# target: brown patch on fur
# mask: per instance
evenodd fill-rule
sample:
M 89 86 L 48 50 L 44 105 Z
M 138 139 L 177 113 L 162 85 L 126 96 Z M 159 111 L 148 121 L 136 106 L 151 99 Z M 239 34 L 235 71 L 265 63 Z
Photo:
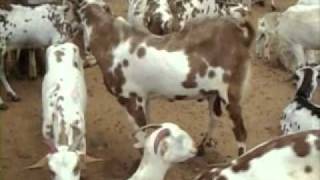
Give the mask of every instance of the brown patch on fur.
M 57 62 L 61 62 L 62 60 L 62 56 L 66 55 L 65 54 L 63 51 L 57 50 L 55 53 L 55 55 L 57 59 L 56 58 Z
M 258 158 L 271 151 L 276 149 L 280 149 L 286 147 L 291 146 L 298 156 L 302 157 L 307 155 L 310 151 L 310 147 L 308 143 L 307 145 L 306 139 L 308 135 L 313 134 L 317 135 L 319 138 L 320 134 L 320 131 L 307 131 L 305 132 L 299 133 L 286 136 L 277 138 L 269 141 L 265 144 L 262 146 L 260 146 L 249 153 L 246 154 L 239 158 L 234 165 L 231 166 L 232 170 L 235 172 L 245 171 L 248 170 L 250 161 L 256 158 Z
M 79 69 L 79 67 L 78 62 L 74 60 L 73 62 L 73 66 L 78 69 Z
M 200 57 L 196 55 L 191 55 L 193 56 L 189 56 L 189 61 L 190 71 L 187 76 L 187 79 L 183 82 L 182 83 L 183 87 L 188 88 L 196 88 L 198 84 L 197 85 L 196 79 L 197 73 L 200 77 L 204 77 L 207 71 L 208 67 L 206 63 L 200 60 L 201 59 Z
M 214 78 L 215 76 L 216 75 L 214 70 L 210 70 L 208 74 L 209 79 L 210 78 Z
M 127 112 L 134 118 L 139 127 L 146 125 L 146 118 L 145 114 L 144 109 L 143 107 L 138 105 L 139 100 L 139 96 L 135 93 L 133 92 L 132 94 L 131 92 L 129 98 L 123 97 L 118 97 L 118 102 L 125 107 L 126 107 Z M 141 100 L 142 102 L 142 98 L 140 96 Z
M 320 138 L 318 138 L 315 142 L 316 149 L 319 151 L 320 151 Z
M 128 67 L 129 65 L 129 61 L 126 59 L 123 60 L 123 65 L 124 67 Z
M 78 128 L 80 127 L 76 126 L 76 121 L 72 127 L 73 135 L 73 142 L 74 142 L 79 138 L 77 137 L 81 136 L 81 132 L 83 132 Z M 79 146 L 75 148 L 78 150 L 81 150 L 83 146 L 83 143 L 79 143 Z
M 144 47 L 140 47 L 137 52 L 137 56 L 140 58 L 143 58 L 141 57 L 145 56 L 146 52 L 146 49 Z
M 46 135 L 52 139 L 54 139 L 53 125 L 47 125 L 46 128 L 47 130 Z
M 305 173 L 311 173 L 313 170 L 311 166 L 307 165 L 307 167 L 306 165 L 304 169 Z
M 65 121 L 62 120 L 60 124 L 61 132 L 60 130 L 58 144 L 61 145 L 68 145 L 68 137 L 66 133 L 66 125 Z
M 303 157 L 309 154 L 311 149 L 310 150 L 310 145 L 304 140 L 306 139 L 300 139 L 293 145 L 293 149 L 297 156 L 302 157 Z

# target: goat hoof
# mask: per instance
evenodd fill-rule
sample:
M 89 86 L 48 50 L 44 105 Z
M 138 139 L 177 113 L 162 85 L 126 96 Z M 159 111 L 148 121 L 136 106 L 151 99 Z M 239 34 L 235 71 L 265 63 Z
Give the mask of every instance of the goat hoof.
M 21 99 L 21 98 L 17 96 L 12 94 L 13 93 L 8 93 L 8 97 L 9 97 L 11 101 L 15 102 L 19 102 Z
M 275 6 L 272 5 L 271 8 L 272 11 L 276 11 L 277 10 Z
M 245 149 L 241 147 L 241 148 L 238 149 L 238 156 L 240 156 L 245 153 Z
M 205 149 L 203 145 L 202 144 L 198 146 L 198 150 L 196 156 L 200 157 L 205 155 L 206 151 L 205 153 Z
M 7 110 L 8 108 L 9 107 L 5 104 L 0 104 L 0 110 Z

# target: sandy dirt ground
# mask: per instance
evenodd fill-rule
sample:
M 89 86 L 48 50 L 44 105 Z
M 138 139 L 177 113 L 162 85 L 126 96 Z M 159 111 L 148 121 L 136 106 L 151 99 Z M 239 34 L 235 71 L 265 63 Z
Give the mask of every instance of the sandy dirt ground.
M 130 135 L 132 131 L 127 121 L 126 115 L 113 96 L 108 93 L 103 85 L 101 73 L 97 66 L 89 69 L 85 72 L 89 98 L 86 117 L 87 125 L 87 140 L 88 154 L 105 159 L 107 161 L 88 165 L 85 174 L 87 180 L 117 180 L 124 179 L 130 175 L 130 169 L 134 160 L 139 157 L 139 153 L 132 147 L 133 141 Z M 35 162 L 44 156 L 48 149 L 42 142 L 41 127 L 41 77 L 34 81 L 27 80 L 19 81 L 12 78 L 10 80 L 17 93 L 22 97 L 22 101 L 18 103 L 8 102 L 10 109 L 4 112 L 0 111 L 0 123 L 2 128 L 1 139 L 0 170 L 3 180 L 49 180 L 49 173 L 44 170 L 24 170 L 23 168 Z M 279 134 L 279 122 L 282 110 L 294 95 L 294 87 L 292 83 L 284 81 L 290 76 L 275 63 L 266 63 L 252 58 L 253 63 L 251 83 L 251 90 L 247 98 L 244 102 L 244 118 L 248 133 L 248 146 L 252 147 Z M 184 101 L 170 103 L 163 100 L 156 100 L 151 103 L 152 115 L 152 123 L 170 121 L 178 124 L 190 133 L 197 143 L 201 140 L 201 135 L 206 129 L 209 117 L 206 102 Z M 199 157 L 182 164 L 174 166 L 169 172 L 166 178 L 168 180 L 185 180 L 192 179 L 208 163 L 218 162 L 225 158 L 229 159 L 236 157 L 236 144 L 231 130 L 232 124 L 228 116 L 224 115 L 218 122 L 214 135 L 217 142 L 216 147 L 212 149 L 203 157 Z M 112 0 L 111 5 L 114 13 L 118 15 L 126 15 L 127 0 Z M 252 22 L 256 27 L 256 19 L 270 10 L 270 6 L 263 7 L 255 6 L 252 15 Z M 282 11 L 295 2 L 294 0 L 281 0 L 278 5 Z M 320 99 L 317 94 L 316 100 Z M 2 96 L 4 96 L 2 85 Z

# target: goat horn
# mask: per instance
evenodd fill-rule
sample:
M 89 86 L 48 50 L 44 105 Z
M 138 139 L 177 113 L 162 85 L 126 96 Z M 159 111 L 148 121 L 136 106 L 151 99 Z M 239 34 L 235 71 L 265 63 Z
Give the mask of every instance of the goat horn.
M 149 124 L 144 126 L 143 126 L 136 130 L 132 135 L 133 136 L 135 136 L 138 132 L 143 131 L 150 128 L 156 129 L 162 127 L 162 125 L 158 124 Z
M 23 168 L 26 169 L 36 169 L 41 168 L 47 165 L 48 165 L 48 160 L 46 155 L 45 157 L 44 157 L 34 164 L 30 166 Z
M 87 163 L 100 162 L 105 161 L 105 160 L 101 158 L 97 158 L 87 155 L 85 155 L 85 163 Z

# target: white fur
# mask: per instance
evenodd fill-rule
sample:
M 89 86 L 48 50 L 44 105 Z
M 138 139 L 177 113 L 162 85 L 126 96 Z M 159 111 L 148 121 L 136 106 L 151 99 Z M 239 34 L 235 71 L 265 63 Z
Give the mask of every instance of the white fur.
M 148 46 L 144 43 L 140 44 L 137 49 L 138 51 L 140 46 L 146 49 L 146 54 L 141 58 L 137 57 L 135 53 L 131 54 L 129 51 L 130 45 L 130 40 L 117 45 L 113 51 L 113 56 L 118 58 L 114 58 L 114 63 L 110 70 L 113 71 L 118 65 L 122 63 L 124 59 L 130 59 L 130 68 L 123 68 L 124 74 L 126 78 L 126 82 L 123 87 L 125 93 L 129 93 L 132 91 L 136 92 L 140 95 L 154 97 L 159 96 L 163 96 L 169 99 L 174 98 L 175 95 L 182 94 L 191 97 L 198 98 L 200 89 L 209 90 L 217 90 L 222 98 L 228 103 L 228 97 L 227 92 L 228 88 L 228 84 L 223 81 L 223 74 L 227 72 L 222 68 L 218 66 L 214 67 L 209 66 L 209 70 L 213 70 L 216 75 L 213 79 L 209 79 L 207 75 L 203 77 L 197 76 L 196 80 L 198 84 L 197 88 L 186 89 L 180 84 L 185 81 L 186 75 L 190 72 L 190 68 L 187 55 L 182 50 L 171 52 L 164 50 L 160 50 L 150 46 Z M 164 80 L 150 83 L 150 79 L 162 79 Z M 206 59 L 202 59 L 203 62 L 207 63 Z M 121 94 L 127 96 L 130 94 Z M 176 59 L 173 62 L 172 59 Z M 148 76 L 144 75 L 148 74 Z
M 63 42 L 67 39 L 68 35 L 67 30 L 67 26 L 71 26 L 70 21 L 65 18 L 66 14 L 64 11 L 69 7 L 66 5 L 58 6 L 54 5 L 44 4 L 33 8 L 25 6 L 17 5 L 11 5 L 12 10 L 8 11 L 0 8 L 0 16 L 5 17 L 2 23 L 0 23 L 0 38 L 5 42 L 7 51 L 15 49 L 28 49 L 41 48 L 46 47 L 53 43 Z M 14 98 L 18 98 L 16 94 L 12 89 L 7 80 L 4 74 L 4 72 L 0 72 L 3 76 L 3 84 L 8 84 L 5 85 L 6 89 Z M 32 57 L 32 63 L 31 65 L 35 66 L 34 51 Z M 36 77 L 36 72 L 33 72 L 33 77 Z M 49 19 L 53 17 L 53 19 Z
M 305 82 L 303 78 L 305 76 L 304 71 L 305 68 L 301 68 L 296 71 L 296 75 L 298 76 L 299 80 L 297 83 L 297 92 L 299 91 L 302 84 L 306 85 L 308 83 L 308 89 L 303 91 L 309 91 L 310 93 L 308 97 L 304 97 L 297 93 L 291 103 L 285 108 L 283 112 L 283 116 L 280 123 L 282 132 L 284 135 L 289 134 L 296 133 L 302 131 L 317 129 L 320 129 L 320 106 L 317 105 L 311 102 L 312 97 L 314 92 L 318 85 L 317 83 L 319 74 L 317 68 L 313 67 L 312 82 Z M 308 105 L 304 104 L 308 102 Z M 311 67 L 306 67 L 307 69 Z
M 52 154 L 48 154 L 49 167 L 56 175 L 55 180 L 74 180 L 79 179 L 80 174 L 73 174 L 73 171 L 78 161 L 80 155 L 86 154 L 85 138 L 83 137 L 80 142 L 82 149 L 78 149 L 75 151 L 70 151 L 68 148 L 73 145 L 75 140 L 73 136 L 75 132 L 73 128 L 74 126 L 80 131 L 80 135 L 85 135 L 85 118 L 86 100 L 87 98 L 82 61 L 79 54 L 79 50 L 77 46 L 71 43 L 63 43 L 65 44 L 52 45 L 47 50 L 47 72 L 44 78 L 42 86 L 43 125 L 42 128 L 42 132 L 45 139 L 53 142 L 58 151 Z M 65 132 L 68 138 L 68 144 L 59 144 L 59 137 L 62 131 L 61 126 L 62 121 L 65 123 Z M 61 58 L 61 62 L 57 62 L 56 52 L 62 52 L 65 54 Z M 53 126 L 53 139 L 46 133 L 49 131 L 48 126 Z M 78 65 L 77 69 L 74 65 L 75 61 Z M 63 100 L 58 99 L 63 96 Z M 60 111 L 60 107 L 62 108 L 62 112 Z M 57 86 L 59 86 L 57 91 Z
M 320 169 L 320 165 L 318 159 L 320 152 L 316 149 L 315 145 L 315 140 L 320 138 L 313 135 L 309 135 L 307 139 L 308 144 L 312 145 L 311 148 L 311 153 L 307 157 L 301 158 L 296 155 L 291 146 L 279 149 L 279 150 L 275 149 L 270 151 L 262 156 L 255 159 L 251 161 L 249 170 L 241 173 L 235 173 L 229 168 L 222 170 L 221 174 L 228 178 L 228 180 L 269 180 L 275 177 L 282 180 L 317 180 L 320 175 L 320 171 L 317 170 Z M 304 171 L 305 165 L 312 165 L 313 172 L 311 175 L 307 175 Z M 272 169 L 272 172 L 268 171 L 268 169 Z
M 150 14 L 146 14 L 148 8 L 147 0 L 137 0 L 133 1 L 129 1 L 128 17 L 128 21 L 134 26 L 144 31 L 148 31 L 144 19 L 150 20 L 157 14 L 161 14 L 162 20 L 161 18 L 160 27 L 165 30 L 165 23 L 168 27 L 169 31 L 174 31 L 179 30 L 175 28 L 182 29 L 187 23 L 196 19 L 202 19 L 208 17 L 216 17 L 221 15 L 227 16 L 227 7 L 220 8 L 216 2 L 216 0 L 205 0 L 201 2 L 198 0 L 191 0 L 187 2 L 180 0 L 171 3 L 175 3 L 174 7 L 170 7 L 168 0 L 161 0 L 157 2 L 159 6 L 154 12 Z M 242 4 L 239 4 L 228 7 L 230 11 L 230 15 L 240 20 L 241 21 L 245 19 L 245 18 L 238 10 L 248 11 L 248 7 L 247 7 Z M 183 8 L 187 10 L 184 12 L 174 11 L 173 8 L 178 9 Z M 193 13 L 196 8 L 200 11 L 194 17 Z
M 320 176 L 320 162 L 319 164 L 320 151 L 316 145 L 316 141 L 319 141 L 319 131 L 307 131 L 303 133 L 297 134 L 294 139 L 290 139 L 290 136 L 284 136 L 270 140 L 255 147 L 239 158 L 240 159 L 233 160 L 231 164 L 224 168 L 215 168 L 211 170 L 206 175 L 195 177 L 196 180 L 205 180 L 209 179 L 216 180 L 222 179 L 231 180 L 268 180 L 276 178 L 280 180 L 317 180 Z M 297 143 L 301 144 L 298 139 L 299 137 L 303 138 L 305 143 L 310 147 L 310 152 L 303 156 L 298 156 L 295 151 L 293 144 Z M 242 157 L 244 161 L 248 162 L 248 169 L 243 169 L 240 171 L 234 171 L 233 167 L 239 162 L 240 164 Z M 259 153 L 262 149 L 266 152 Z M 312 169 L 308 173 L 308 167 Z M 277 140 L 281 139 L 281 141 Z
M 161 128 L 154 131 L 146 140 L 144 146 L 144 153 L 142 159 L 138 168 L 134 174 L 128 180 L 163 180 L 165 176 L 168 169 L 175 163 L 183 162 L 192 157 L 196 154 L 197 150 L 193 141 L 189 134 L 183 130 L 178 126 L 172 123 L 163 123 Z M 154 145 L 156 137 L 161 130 L 165 129 L 165 128 L 169 129 L 171 134 L 167 137 L 163 139 L 160 143 L 158 153 L 154 153 Z M 165 148 L 163 156 L 159 151 Z
M 281 17 L 279 19 L 279 24 L 276 30 L 279 35 L 287 42 L 291 45 L 293 51 L 296 58 L 299 62 L 299 66 L 304 64 L 308 61 L 305 57 L 305 52 L 309 50 L 320 50 L 320 15 L 319 17 L 320 6 L 312 5 L 305 6 L 301 5 L 296 5 L 295 8 L 300 9 L 299 11 L 293 10 L 289 8 L 286 12 L 282 13 Z

